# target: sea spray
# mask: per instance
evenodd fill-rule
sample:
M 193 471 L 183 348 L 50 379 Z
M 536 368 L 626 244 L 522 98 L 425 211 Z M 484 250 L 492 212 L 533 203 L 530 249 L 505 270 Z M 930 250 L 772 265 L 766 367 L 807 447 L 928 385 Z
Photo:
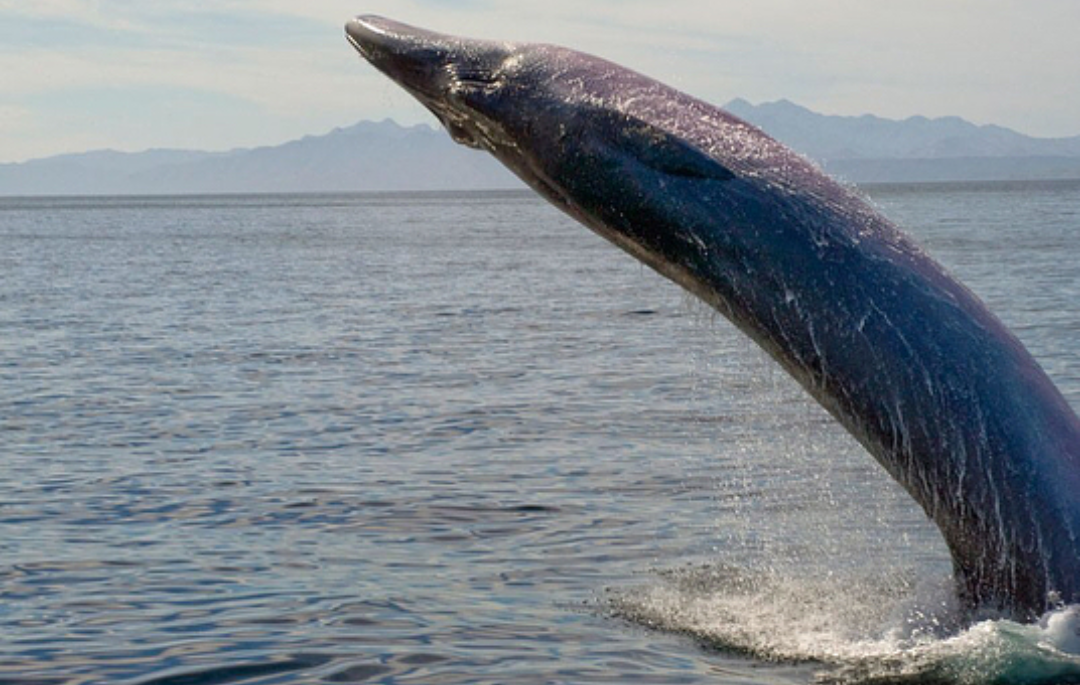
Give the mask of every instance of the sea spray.
M 1022 624 L 1003 619 L 987 619 L 965 627 L 948 577 L 930 577 L 914 569 L 898 569 L 872 574 L 845 571 L 806 576 L 794 568 L 742 568 L 719 564 L 690 565 L 657 572 L 651 582 L 639 587 L 610 589 L 603 601 L 604 610 L 615 616 L 652 629 L 689 636 L 707 648 L 771 662 L 820 664 L 819 683 L 954 683 L 964 685 L 994 683 L 1020 685 L 1080 682 L 1080 607 L 1068 606 L 1048 613 L 1037 624 Z

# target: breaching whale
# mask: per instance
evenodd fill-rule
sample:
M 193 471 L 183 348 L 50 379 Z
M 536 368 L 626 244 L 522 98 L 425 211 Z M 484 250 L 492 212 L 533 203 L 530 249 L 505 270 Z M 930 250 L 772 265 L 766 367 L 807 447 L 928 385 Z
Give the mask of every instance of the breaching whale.
M 557 46 L 472 40 L 432 32 L 372 16 L 361 16 L 347 23 L 346 36 L 360 54 L 429 108 L 458 142 L 490 152 L 536 191 L 582 223 L 717 309 L 766 350 L 875 457 L 937 524 L 951 552 L 959 597 L 970 610 L 993 610 L 1026 621 L 1061 603 L 1080 603 L 1080 419 L 1016 337 L 972 293 L 860 197 L 752 125 L 652 79 L 599 58 Z

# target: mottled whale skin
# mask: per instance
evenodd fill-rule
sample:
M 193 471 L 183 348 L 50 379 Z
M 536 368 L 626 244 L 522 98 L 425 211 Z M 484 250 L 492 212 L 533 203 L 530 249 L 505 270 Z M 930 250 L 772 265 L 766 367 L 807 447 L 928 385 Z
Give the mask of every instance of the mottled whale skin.
M 372 16 L 361 16 L 346 24 L 347 37 L 361 55 L 431 109 L 457 142 L 487 150 L 556 206 L 720 311 L 775 358 L 818 401 L 899 481 L 940 529 L 952 555 L 959 596 L 972 613 L 987 610 L 1027 621 L 1058 605 L 1080 601 L 1080 420 L 1015 336 L 968 289 L 852 191 L 753 126 L 721 110 L 638 73 L 593 56 L 557 46 L 470 40 L 431 32 Z

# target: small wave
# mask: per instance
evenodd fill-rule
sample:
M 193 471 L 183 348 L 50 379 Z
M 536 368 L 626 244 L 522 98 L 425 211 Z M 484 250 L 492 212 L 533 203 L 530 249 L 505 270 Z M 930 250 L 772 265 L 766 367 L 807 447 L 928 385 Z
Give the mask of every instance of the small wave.
M 949 578 L 921 578 L 912 570 L 891 571 L 870 577 L 839 573 L 806 579 L 793 572 L 771 569 L 746 570 L 717 564 L 666 570 L 644 587 L 610 590 L 603 604 L 615 616 L 649 628 L 688 635 L 708 647 L 773 662 L 821 664 L 816 678 L 820 683 L 880 685 L 910 683 L 1001 684 L 1020 685 L 1080 683 L 1080 606 L 1069 606 L 1047 614 L 1039 623 L 1028 625 L 1002 619 L 985 620 L 963 627 Z
M 156 676 L 140 681 L 138 685 L 224 685 L 257 678 L 278 675 L 319 666 L 327 662 L 329 658 L 313 655 L 307 655 L 298 657 L 279 659 L 260 663 L 232 664 L 196 671 L 175 672 Z

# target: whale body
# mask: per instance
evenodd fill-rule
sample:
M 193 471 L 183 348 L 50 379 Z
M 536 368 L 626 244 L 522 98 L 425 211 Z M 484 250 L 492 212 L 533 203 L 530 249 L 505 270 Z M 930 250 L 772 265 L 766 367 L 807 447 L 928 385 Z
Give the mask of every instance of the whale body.
M 593 56 L 551 45 L 471 40 L 432 32 L 365 15 L 347 23 L 346 36 L 361 55 L 431 109 L 457 142 L 489 151 L 531 187 L 574 218 L 711 305 L 758 343 L 851 433 L 922 507 L 940 530 L 951 553 L 959 597 L 971 612 L 989 610 L 1027 621 L 1060 604 L 1080 601 L 1080 419 L 1024 347 L 977 297 L 855 193 L 755 127 L 722 110 L 633 71 Z

